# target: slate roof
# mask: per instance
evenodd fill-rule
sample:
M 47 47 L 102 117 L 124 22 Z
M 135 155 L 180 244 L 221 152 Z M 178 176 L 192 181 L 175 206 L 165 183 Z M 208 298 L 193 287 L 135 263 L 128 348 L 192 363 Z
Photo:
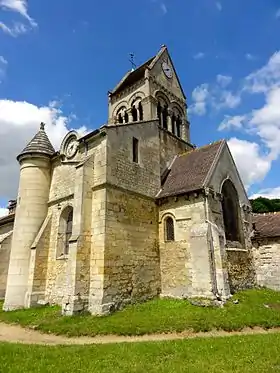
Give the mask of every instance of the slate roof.
M 122 81 L 121 81 L 111 93 L 113 95 L 114 95 L 120 92 L 126 88 L 132 85 L 141 79 L 144 78 L 146 69 L 151 63 L 154 59 L 155 59 L 156 55 L 148 60 L 143 64 L 137 68 L 137 69 L 126 74 Z
M 45 126 L 44 123 L 40 123 L 40 128 L 38 132 L 18 156 L 17 159 L 22 156 L 22 155 L 35 153 L 44 154 L 51 156 L 55 154 L 55 151 L 44 129 Z
M 280 213 L 267 213 L 265 214 L 254 214 L 253 217 L 253 223 L 255 223 L 255 238 L 267 238 L 280 237 Z
M 168 173 L 161 190 L 157 196 L 157 198 L 161 198 L 185 193 L 202 189 L 206 181 L 209 172 L 218 154 L 226 141 L 222 140 L 217 142 L 189 151 L 176 157 Z

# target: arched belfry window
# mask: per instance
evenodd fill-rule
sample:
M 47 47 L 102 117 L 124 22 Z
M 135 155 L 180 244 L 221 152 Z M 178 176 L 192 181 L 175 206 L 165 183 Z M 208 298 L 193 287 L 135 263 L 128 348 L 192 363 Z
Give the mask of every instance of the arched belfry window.
M 169 106 L 165 105 L 163 110 L 162 113 L 162 121 L 163 127 L 164 129 L 168 129 L 168 107 Z
M 142 121 L 143 119 L 143 107 L 141 102 L 139 102 L 138 108 L 139 116 L 139 120 Z
M 172 217 L 168 216 L 165 220 L 165 240 L 168 241 L 174 241 L 175 239 L 174 225 L 174 221 Z
M 174 114 L 173 114 L 171 119 L 172 127 L 172 132 L 175 136 L 176 133 L 176 129 L 175 131 L 176 127 L 176 118 Z
M 159 120 L 159 125 L 162 126 L 162 108 L 160 102 L 158 102 L 157 109 L 157 116 Z
M 181 137 L 181 126 L 182 122 L 180 117 L 178 115 L 176 122 L 176 128 L 177 136 L 180 137 Z
M 125 112 L 124 117 L 125 123 L 128 123 L 129 121 L 129 116 L 127 112 Z
M 224 225 L 226 240 L 229 241 L 241 242 L 241 231 L 240 226 L 241 222 L 240 217 L 240 210 L 238 194 L 233 184 L 230 180 L 226 180 L 223 184 L 222 191 L 222 205 Z
M 134 104 L 132 107 L 131 114 L 132 112 L 132 118 L 135 123 L 138 119 L 138 113 L 136 108 Z
M 73 223 L 73 209 L 71 206 L 67 206 L 62 212 L 60 218 L 59 224 L 58 241 L 58 247 L 57 251 L 58 257 L 62 256 L 70 254 L 69 253 L 69 242 L 72 235 Z

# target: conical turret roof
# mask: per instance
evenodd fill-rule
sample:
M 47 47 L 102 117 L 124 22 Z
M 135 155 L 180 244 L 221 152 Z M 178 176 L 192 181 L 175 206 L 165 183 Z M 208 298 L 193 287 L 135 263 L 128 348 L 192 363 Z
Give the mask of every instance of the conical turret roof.
M 50 157 L 55 153 L 55 151 L 44 129 L 45 125 L 44 123 L 40 123 L 40 128 L 38 132 L 18 156 L 17 159 L 19 160 L 20 157 L 27 154 L 42 154 L 46 155 Z

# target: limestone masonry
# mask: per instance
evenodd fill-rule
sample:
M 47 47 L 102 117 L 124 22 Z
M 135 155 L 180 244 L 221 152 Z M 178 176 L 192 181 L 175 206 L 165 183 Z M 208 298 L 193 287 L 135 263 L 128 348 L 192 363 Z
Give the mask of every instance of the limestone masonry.
M 0 220 L 0 297 L 5 298 L 4 307 L 6 311 L 46 302 L 61 305 L 65 316 L 86 310 L 94 314 L 106 314 L 131 303 L 159 296 L 186 298 L 190 297 L 227 298 L 236 290 L 260 285 L 280 290 L 280 220 L 279 215 L 274 215 L 273 223 L 276 229 L 265 229 L 271 216 L 254 216 L 245 190 L 226 142 L 220 141 L 198 148 L 191 144 L 186 99 L 167 48 L 163 46 L 157 55 L 135 70 L 128 72 L 116 87 L 109 94 L 109 116 L 107 124 L 81 138 L 75 131 L 70 131 L 63 140 L 59 152 L 55 151 L 46 134 L 44 124 L 40 125 L 39 131 L 17 158 L 20 166 L 20 179 L 17 200 L 9 203 L 9 215 Z

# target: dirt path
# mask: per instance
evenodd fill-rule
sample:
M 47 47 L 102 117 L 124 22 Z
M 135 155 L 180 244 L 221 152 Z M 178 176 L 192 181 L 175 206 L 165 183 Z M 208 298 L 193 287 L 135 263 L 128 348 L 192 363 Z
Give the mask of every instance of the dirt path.
M 100 344 L 120 343 L 129 342 L 138 342 L 159 341 L 174 340 L 191 339 L 201 337 L 207 338 L 208 337 L 221 337 L 237 335 L 260 334 L 268 334 L 280 332 L 280 328 L 266 330 L 259 328 L 250 329 L 249 328 L 239 332 L 235 332 L 215 331 L 202 333 L 182 332 L 184 333 L 155 334 L 139 336 L 116 336 L 110 335 L 106 336 L 86 337 L 78 337 L 70 338 L 63 336 L 58 336 L 39 333 L 41 332 L 30 329 L 25 329 L 17 325 L 11 325 L 0 323 L 0 342 L 5 342 L 27 344 L 52 345 L 77 345 Z

